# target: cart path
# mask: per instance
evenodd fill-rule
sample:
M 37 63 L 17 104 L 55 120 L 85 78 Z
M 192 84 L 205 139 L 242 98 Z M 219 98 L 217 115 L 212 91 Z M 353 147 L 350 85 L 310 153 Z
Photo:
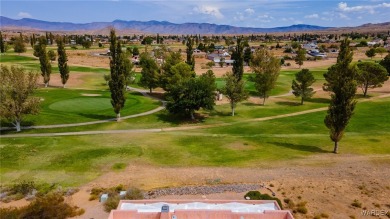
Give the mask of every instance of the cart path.
M 95 121 L 79 123 L 61 124 L 50 125 L 32 126 L 25 126 L 21 127 L 22 130 L 35 129 L 44 129 L 57 128 L 72 127 L 90 125 L 105 123 L 109 122 L 116 121 L 116 118 L 113 118 L 109 119 Z M 148 94 L 148 91 L 140 89 L 134 88 L 130 88 L 130 91 L 134 91 L 140 93 L 146 97 L 160 101 L 162 104 L 162 106 L 160 106 L 152 110 L 137 114 L 121 117 L 121 120 L 124 119 L 134 118 L 149 115 L 160 111 L 164 109 L 165 109 L 165 107 L 166 101 L 164 101 Z M 2 127 L 1 126 L 0 131 L 5 130 L 13 130 L 16 128 L 14 127 Z
M 114 130 L 92 131 L 73 132 L 53 133 L 46 133 L 24 134 L 14 134 L 4 135 L 0 136 L 0 138 L 7 138 L 30 137 L 40 137 L 63 136 L 87 135 L 110 134 L 135 133 L 151 133 L 164 132 L 179 131 L 200 129 L 220 127 L 229 126 L 240 123 L 257 122 L 289 117 L 301 115 L 318 112 L 325 111 L 329 108 L 327 106 L 319 108 L 297 112 L 280 115 L 258 118 L 251 119 L 228 123 L 213 124 L 207 125 L 188 126 L 178 127 L 159 128 L 143 129 L 119 130 Z M 368 99 L 361 100 L 358 102 L 365 102 L 374 100 L 384 98 L 390 97 L 390 94 L 386 94 Z

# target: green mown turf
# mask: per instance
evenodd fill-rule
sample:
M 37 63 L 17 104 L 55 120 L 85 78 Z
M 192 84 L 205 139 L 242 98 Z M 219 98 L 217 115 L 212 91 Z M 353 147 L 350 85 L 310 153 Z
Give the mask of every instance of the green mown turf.
M 63 124 L 76 123 L 100 120 L 114 118 L 116 116 L 112 108 L 110 101 L 110 91 L 82 90 L 76 90 L 52 88 L 47 88 L 45 89 L 39 89 L 35 95 L 41 98 L 41 112 L 37 115 L 29 115 L 22 121 L 22 125 L 40 125 Z M 138 93 L 128 93 L 125 105 L 121 112 L 121 116 L 125 116 L 145 112 L 157 108 L 160 104 L 159 102 L 143 96 Z M 5 126 L 10 125 L 5 123 Z
M 260 122 L 243 122 L 217 128 L 199 129 L 187 131 L 176 131 L 159 133 L 113 134 L 83 136 L 49 137 L 4 138 L 0 143 L 1 175 L 4 183 L 25 179 L 33 179 L 46 182 L 56 182 L 68 186 L 76 186 L 90 181 L 106 171 L 110 171 L 115 163 L 129 164 L 133 162 L 144 162 L 159 166 L 220 166 L 243 167 L 268 166 L 283 162 L 306 158 L 312 155 L 319 155 L 325 153 L 331 153 L 333 145 L 328 136 L 328 131 L 322 122 L 326 112 L 319 112 L 309 114 Z M 390 132 L 390 124 L 387 116 L 390 112 L 390 98 L 369 102 L 359 103 L 354 116 L 340 144 L 340 152 L 351 154 L 390 154 L 390 148 L 387 143 Z

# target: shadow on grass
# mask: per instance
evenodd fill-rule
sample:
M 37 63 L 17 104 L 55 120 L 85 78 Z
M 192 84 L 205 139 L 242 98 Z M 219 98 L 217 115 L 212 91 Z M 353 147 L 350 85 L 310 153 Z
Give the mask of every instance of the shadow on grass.
M 204 122 L 206 117 L 199 114 L 195 113 L 195 118 L 196 119 L 192 120 L 189 115 L 183 114 L 171 114 L 167 112 L 162 112 L 164 113 L 160 113 L 156 114 L 157 118 L 161 121 L 165 123 L 170 123 L 168 124 L 176 125 L 195 124 L 202 123 Z
M 249 106 L 263 106 L 263 104 L 254 103 L 250 102 L 244 102 L 246 103 L 242 103 L 242 105 Z
M 103 120 L 112 119 L 116 117 L 114 116 L 104 115 L 100 115 L 92 113 L 91 114 L 87 113 L 78 113 L 78 115 L 83 116 L 83 117 L 92 119 L 97 120 Z
M 319 103 L 330 103 L 330 99 L 324 98 L 312 98 L 308 100 L 306 100 L 306 102 Z
M 278 104 L 276 105 L 289 106 L 301 106 L 300 102 L 283 101 L 279 101 L 274 103 Z
M 218 116 L 222 117 L 231 116 L 231 111 L 220 111 L 214 110 L 210 112 L 209 115 L 210 116 Z
M 289 143 L 273 142 L 268 142 L 277 146 L 283 147 L 295 150 L 307 152 L 320 153 L 331 153 L 331 151 L 327 151 L 315 146 L 307 145 L 301 145 Z

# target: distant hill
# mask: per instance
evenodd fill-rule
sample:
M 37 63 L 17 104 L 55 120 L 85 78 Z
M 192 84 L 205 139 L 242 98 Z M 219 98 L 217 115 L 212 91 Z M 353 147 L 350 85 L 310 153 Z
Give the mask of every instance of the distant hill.
M 133 32 L 155 33 L 166 34 L 241 34 L 260 33 L 283 32 L 292 32 L 315 31 L 328 29 L 330 27 L 324 27 L 302 24 L 285 27 L 263 28 L 238 27 L 227 25 L 220 25 L 205 23 L 189 23 L 177 24 L 164 21 L 149 21 L 145 22 L 141 21 L 133 21 L 115 20 L 111 22 L 95 22 L 82 24 L 66 22 L 52 22 L 26 18 L 18 20 L 12 19 L 6 17 L 0 16 L 0 28 L 14 28 L 37 29 L 47 31 L 94 31 L 108 28 L 109 27 L 113 27 L 119 30 L 133 30 Z

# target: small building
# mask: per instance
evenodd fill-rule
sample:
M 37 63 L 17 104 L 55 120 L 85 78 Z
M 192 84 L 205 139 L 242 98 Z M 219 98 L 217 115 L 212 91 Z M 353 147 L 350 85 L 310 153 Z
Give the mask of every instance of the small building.
M 282 210 L 276 201 L 260 200 L 243 200 L 238 201 L 224 200 L 169 200 L 121 200 L 116 210 L 111 211 L 108 219 L 189 219 L 268 219 L 294 219 L 290 211 Z

